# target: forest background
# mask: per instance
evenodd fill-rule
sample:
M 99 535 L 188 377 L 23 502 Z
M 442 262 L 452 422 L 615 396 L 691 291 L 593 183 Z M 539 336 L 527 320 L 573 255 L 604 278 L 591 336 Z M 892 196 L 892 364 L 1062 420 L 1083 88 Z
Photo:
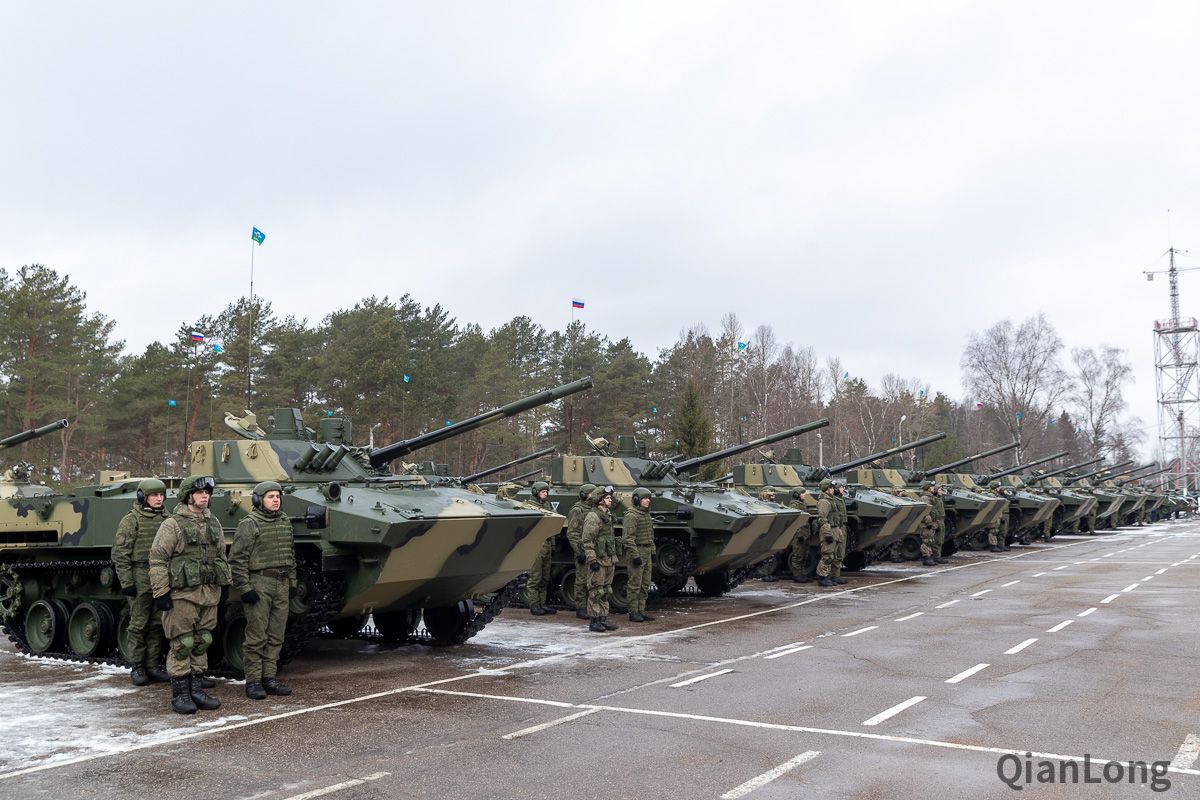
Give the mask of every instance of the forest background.
M 43 265 L 25 265 L 11 273 L 0 268 L 0 420 L 5 435 L 66 417 L 70 426 L 8 452 L 3 463 L 31 462 L 35 480 L 62 487 L 91 482 L 102 469 L 129 470 L 133 475 L 181 474 L 188 441 L 225 437 L 224 412 L 251 409 L 263 420 L 277 408 L 299 407 L 311 428 L 322 415 L 351 417 L 355 443 L 380 445 L 431 430 L 582 376 L 593 376 L 594 389 L 416 452 L 412 459 L 448 463 L 452 474 L 466 474 L 553 444 L 562 453 L 590 453 L 586 437 L 635 433 L 646 438 L 654 455 L 698 455 L 826 416 L 832 423 L 823 431 L 773 445 L 776 451 L 799 446 L 808 463 L 836 464 L 941 430 L 948 437 L 903 458 L 915 467 L 941 463 L 1015 439 L 1021 448 L 992 460 L 997 467 L 1067 449 L 1070 460 L 1136 458 L 1142 421 L 1128 415 L 1123 391 L 1132 373 L 1123 351 L 1101 344 L 1067 349 L 1044 314 L 1021 321 L 999 320 L 965 340 L 961 363 L 964 398 L 903 373 L 921 365 L 920 353 L 872 386 L 835 354 L 817 354 L 811 347 L 778 341 L 769 323 L 748 329 L 734 314 L 681 331 L 675 343 L 651 356 L 638 352 L 628 338 L 612 338 L 575 319 L 564 331 L 548 330 L 521 315 L 489 331 L 412 297 L 370 296 L 315 323 L 278 313 L 268 297 L 240 298 L 213 313 L 182 319 L 178 328 L 134 355 L 113 337 L 114 319 L 87 307 L 86 296 L 65 276 Z M 190 299 L 163 297 L 186 315 Z M 728 465 L 714 464 L 707 474 L 719 474 Z

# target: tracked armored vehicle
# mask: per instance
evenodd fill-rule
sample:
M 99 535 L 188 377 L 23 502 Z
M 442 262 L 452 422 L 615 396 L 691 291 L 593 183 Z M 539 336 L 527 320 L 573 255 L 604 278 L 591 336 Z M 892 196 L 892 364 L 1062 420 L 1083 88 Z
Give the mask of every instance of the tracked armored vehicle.
M 1068 451 L 1062 451 L 1055 454 L 1021 464 L 990 474 L 973 476 L 977 484 L 1006 498 L 1009 503 L 1009 517 L 1007 529 L 1007 541 L 1029 544 L 1032 538 L 1044 534 L 1048 522 L 1052 522 L 1054 513 L 1061 502 L 1057 499 L 1028 489 L 1018 473 L 1066 455 Z
M 1082 475 L 1070 477 L 1062 481 L 1064 487 L 1070 486 L 1097 499 L 1097 505 L 1083 522 L 1081 528 L 1093 534 L 1104 528 L 1114 529 L 1119 511 L 1125 500 L 1124 494 L 1106 489 L 1098 480 L 1094 485 L 1090 479 L 1097 478 L 1102 475 L 1127 466 L 1134 462 L 1126 461 L 1119 464 L 1099 469 Z
M 57 492 L 44 485 L 32 483 L 32 465 L 18 461 L 7 469 L 0 478 L 0 499 L 19 497 L 25 498 L 51 496 Z M 0 439 L 0 451 L 18 446 L 28 441 L 68 427 L 68 421 L 64 419 L 46 425 L 34 428 Z
M 532 396 L 435 431 L 374 450 L 352 445 L 350 419 L 322 418 L 318 432 L 305 427 L 298 409 L 277 409 L 263 429 L 253 414 L 226 416 L 230 439 L 193 442 L 188 449 L 192 475 L 212 475 L 218 485 L 209 507 L 229 536 L 250 508 L 251 491 L 258 482 L 271 479 L 284 485 L 283 510 L 293 521 L 299 579 L 281 661 L 292 657 L 324 626 L 345 634 L 355 632 L 369 613 L 380 635 L 395 642 L 417 638 L 422 620 L 427 638 L 439 643 L 461 643 L 481 629 L 514 597 L 541 544 L 562 528 L 563 518 L 471 488 L 432 486 L 420 474 L 390 474 L 389 463 L 421 448 L 591 387 L 590 377 Z M 0 620 L 20 650 L 37 654 L 120 663 L 125 605 L 108 556 L 119 520 L 133 504 L 138 480 L 131 478 L 79 489 L 73 495 L 6 501 L 20 521 L 0 526 Z M 210 662 L 230 674 L 239 674 L 245 624 L 240 601 L 223 603 Z M 174 492 L 168 490 L 168 507 L 175 504 Z
M 1099 457 L 1046 472 L 1035 472 L 1024 476 L 1025 485 L 1032 490 L 1059 500 L 1059 505 L 1054 511 L 1048 539 L 1060 533 L 1078 533 L 1080 522 L 1089 516 L 1098 503 L 1096 497 L 1066 488 L 1057 476 L 1094 464 L 1102 459 Z

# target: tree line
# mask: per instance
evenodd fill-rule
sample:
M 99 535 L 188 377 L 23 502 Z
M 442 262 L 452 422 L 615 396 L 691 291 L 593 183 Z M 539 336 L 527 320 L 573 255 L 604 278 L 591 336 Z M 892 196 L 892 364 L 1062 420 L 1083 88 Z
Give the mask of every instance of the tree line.
M 126 470 L 136 475 L 180 473 L 190 440 L 225 437 L 224 412 L 251 409 L 263 420 L 277 408 L 299 407 L 311 428 L 322 415 L 351 417 L 356 444 L 382 445 L 446 425 L 584 375 L 595 378 L 593 390 L 420 450 L 411 457 L 447 464 L 461 475 L 553 444 L 563 453 L 589 453 L 586 437 L 634 433 L 646 437 L 653 453 L 698 455 L 824 416 L 831 426 L 798 442 L 807 461 L 829 464 L 875 452 L 938 430 L 949 436 L 908 459 L 913 463 L 940 463 L 1017 438 L 1023 460 L 1066 448 L 1077 456 L 1127 457 L 1139 443 L 1138 420 L 1129 418 L 1122 391 L 1132 372 L 1121 350 L 1110 347 L 1073 349 L 1068 355 L 1049 321 L 1040 315 L 1019 323 L 1004 320 L 970 337 L 960 363 L 969 398 L 956 399 L 916 377 L 886 374 L 875 387 L 853 375 L 835 354 L 820 360 L 811 347 L 780 342 L 769 324 L 749 330 L 731 313 L 714 330 L 697 323 L 652 357 L 637 351 L 628 338 L 614 340 L 576 320 L 564 330 L 548 330 L 522 315 L 488 331 L 411 297 L 371 296 L 314 322 L 276 312 L 268 298 L 242 298 L 213 313 L 182 321 L 174 332 L 132 354 L 113 336 L 115 320 L 87 307 L 85 294 L 65 276 L 43 265 L 24 265 L 12 273 L 0 268 L 0 416 L 5 435 L 67 417 L 71 426 L 6 453 L 7 465 L 21 459 L 34 465 L 36 479 L 62 487 L 91 482 L 100 470 Z

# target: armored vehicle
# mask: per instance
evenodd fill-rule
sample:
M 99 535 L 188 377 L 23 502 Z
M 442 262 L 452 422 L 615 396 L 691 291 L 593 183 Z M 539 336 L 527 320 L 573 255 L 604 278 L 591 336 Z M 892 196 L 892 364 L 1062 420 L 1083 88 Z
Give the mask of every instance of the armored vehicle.
M 383 638 L 401 641 L 416 637 L 422 618 L 427 637 L 440 643 L 461 643 L 481 629 L 511 600 L 542 543 L 562 528 L 562 517 L 467 488 L 433 487 L 420 474 L 389 474 L 389 463 L 420 448 L 591 387 L 589 377 L 401 442 L 376 449 L 353 446 L 350 419 L 322 417 L 318 432 L 306 427 L 298 409 L 277 409 L 263 429 L 253 414 L 225 416 L 233 438 L 190 443 L 190 474 L 213 476 L 218 486 L 209 507 L 229 535 L 251 507 L 251 489 L 263 479 L 284 485 L 283 509 L 294 525 L 299 578 L 282 659 L 291 658 L 323 625 L 343 634 L 355 631 L 369 613 Z M 138 481 L 132 478 L 78 489 L 72 496 L 6 501 L 20 521 L 3 526 L 0 553 L 0 618 L 22 652 L 115 662 L 114 650 L 123 646 L 124 604 L 108 557 L 119 519 L 131 508 Z M 239 674 L 245 623 L 240 601 L 225 602 L 209 661 L 229 673 Z M 175 503 L 174 493 L 168 490 L 168 506 Z
M 704 466 L 755 448 L 827 426 L 828 420 L 822 419 L 741 444 L 690 459 L 651 460 L 643 438 L 619 435 L 616 451 L 611 451 L 604 440 L 592 440 L 595 456 L 564 456 L 551 460 L 550 500 L 559 513 L 567 513 L 579 500 L 579 488 L 586 483 L 612 486 L 621 505 L 629 506 L 633 489 L 643 487 L 652 491 L 651 511 L 657 555 L 653 568 L 654 594 L 665 595 L 681 591 L 691 577 L 706 596 L 720 596 L 743 581 L 762 562 L 785 550 L 796 530 L 807 524 L 808 514 L 706 482 L 690 481 L 689 475 Z M 568 544 L 562 536 L 554 553 L 550 579 L 551 593 L 558 592 L 557 601 L 570 606 L 573 600 L 576 565 Z M 619 611 L 625 608 L 626 571 L 618 567 L 612 586 L 612 606 Z M 624 512 L 614 507 L 614 523 L 619 530 Z
M 1122 518 L 1121 525 L 1139 525 L 1152 521 L 1157 518 L 1157 513 L 1166 496 L 1141 482 L 1146 479 L 1166 472 L 1168 468 L 1161 468 L 1155 471 L 1135 476 L 1131 474 L 1152 465 L 1147 465 L 1125 474 L 1130 476 L 1114 482 L 1116 487 L 1124 491 L 1132 491 L 1141 497 L 1136 512 L 1126 513 L 1123 507 L 1121 512 Z
M 1028 489 L 1018 473 L 1066 455 L 1068 451 L 1062 451 L 1055 454 L 1011 467 L 991 474 L 974 476 L 977 484 L 986 489 L 991 489 L 1009 500 L 1009 520 L 1007 530 L 1007 540 L 1029 544 L 1031 538 L 1044 534 L 1047 524 L 1052 522 L 1054 512 L 1061 502 L 1057 499 Z
M 1099 469 L 1082 475 L 1070 477 L 1062 481 L 1063 485 L 1073 487 L 1096 498 L 1097 505 L 1083 522 L 1080 528 L 1094 534 L 1100 529 L 1114 527 L 1120 507 L 1125 503 L 1125 495 L 1119 492 L 1111 491 L 1102 486 L 1099 481 L 1094 486 L 1090 479 L 1129 465 L 1133 461 L 1126 461 L 1119 464 Z
M 0 478 L 0 499 L 19 497 L 41 497 L 54 495 L 55 491 L 48 486 L 32 483 L 32 465 L 19 461 L 7 469 Z M 63 419 L 46 425 L 34 428 L 0 439 L 0 450 L 16 447 L 28 441 L 68 427 L 68 421 Z
M 1031 473 L 1024 476 L 1025 485 L 1035 491 L 1042 493 L 1059 500 L 1059 505 L 1054 511 L 1048 539 L 1059 533 L 1078 533 L 1080 522 L 1089 516 L 1098 503 L 1096 497 L 1066 488 L 1057 476 L 1094 464 L 1103 458 L 1097 457 L 1086 461 L 1044 472 Z

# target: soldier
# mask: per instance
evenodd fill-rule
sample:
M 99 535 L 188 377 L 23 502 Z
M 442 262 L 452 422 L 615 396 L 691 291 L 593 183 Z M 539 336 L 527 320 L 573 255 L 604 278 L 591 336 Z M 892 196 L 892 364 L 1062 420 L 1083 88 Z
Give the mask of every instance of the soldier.
M 110 556 L 123 594 L 128 598 L 129 616 L 127 637 L 132 683 L 136 686 L 144 686 L 151 682 L 168 682 L 170 677 L 160 665 L 163 639 L 161 613 L 154 607 L 149 575 L 149 554 L 151 545 L 160 526 L 166 519 L 165 508 L 166 486 L 160 479 L 145 479 L 138 484 L 135 507 L 120 521 Z
M 532 615 L 539 616 L 557 613 L 557 609 L 547 603 L 547 598 L 555 539 L 553 536 L 544 543 L 529 572 L 526 593 Z M 548 500 L 549 484 L 544 481 L 538 481 L 532 484 L 530 503 L 547 512 L 552 512 L 553 508 Z
M 179 503 L 174 512 L 159 528 L 149 553 L 149 574 L 155 607 L 162 612 L 163 629 L 171 644 L 166 663 L 172 686 L 172 709 L 181 714 L 194 714 L 198 707 L 211 710 L 220 707 L 220 701 L 204 692 L 192 673 L 207 670 L 207 652 L 217 620 L 222 588 L 231 584 L 231 576 L 221 527 L 207 507 L 216 484 L 210 476 L 194 476 L 183 479 L 178 491 Z
M 847 551 L 848 539 L 847 527 L 848 519 L 847 509 L 844 500 L 846 490 L 843 485 L 835 485 L 832 499 L 835 505 L 836 530 L 838 537 L 838 547 L 832 570 L 831 579 L 836 584 L 847 584 L 847 580 L 841 577 L 842 565 Z
M 613 501 L 612 486 L 594 489 L 589 496 L 592 508 L 584 519 L 581 540 L 588 567 L 587 584 L 587 611 L 590 622 L 589 630 L 596 632 L 616 631 L 618 626 L 607 621 L 612 584 L 618 552 L 610 511 Z
M 805 583 L 811 581 L 809 559 L 811 527 L 805 523 L 794 535 L 791 545 L 791 551 L 789 557 L 789 567 L 794 582 Z M 803 499 L 807 491 L 802 487 L 798 487 L 791 490 L 791 501 L 787 507 L 803 511 L 807 509 Z
M 589 499 L 591 492 L 597 488 L 594 484 L 584 483 L 579 490 L 580 502 L 573 505 L 568 512 L 566 529 L 568 542 L 576 560 L 576 576 L 574 584 L 574 601 L 577 619 L 589 619 L 586 610 L 586 580 L 584 570 L 586 559 L 581 540 L 583 523 L 586 516 L 594 507 Z
M 817 514 L 819 522 L 820 552 L 820 560 L 817 567 L 817 574 L 820 578 L 819 585 L 823 587 L 830 587 L 837 584 L 833 577 L 838 555 L 838 545 L 840 534 L 837 524 L 838 520 L 835 489 L 832 481 L 826 478 L 820 481 L 819 487 L 822 494 L 817 506 Z
M 1009 510 L 1006 506 L 1002 513 L 998 526 L 989 528 L 987 534 L 988 538 L 989 550 L 994 553 L 1011 551 L 1007 543 L 1007 536 L 1009 517 Z
M 242 600 L 246 623 L 243 650 L 246 696 L 257 701 L 270 695 L 286 696 L 292 693 L 291 688 L 276 679 L 277 664 L 288 620 L 290 597 L 297 583 L 292 521 L 281 510 L 283 488 L 276 481 L 262 481 L 254 487 L 251 497 L 253 509 L 239 523 L 230 551 L 229 560 L 234 592 Z
M 760 490 L 759 497 L 760 500 L 768 502 L 776 502 L 777 495 L 775 489 L 768 486 Z
M 640 486 L 632 492 L 633 506 L 623 516 L 622 542 L 627 561 L 628 581 L 627 585 L 629 618 L 632 622 L 654 621 L 655 617 L 645 613 L 645 606 L 652 577 L 652 567 L 655 556 L 652 521 L 649 512 L 652 496 L 651 491 Z
M 926 524 L 921 546 L 921 554 L 924 558 L 923 563 L 926 567 L 949 562 L 941 557 L 945 527 L 945 507 L 942 499 L 940 486 L 935 481 L 928 481 L 924 484 L 928 494 L 927 499 L 931 507 L 926 520 Z

